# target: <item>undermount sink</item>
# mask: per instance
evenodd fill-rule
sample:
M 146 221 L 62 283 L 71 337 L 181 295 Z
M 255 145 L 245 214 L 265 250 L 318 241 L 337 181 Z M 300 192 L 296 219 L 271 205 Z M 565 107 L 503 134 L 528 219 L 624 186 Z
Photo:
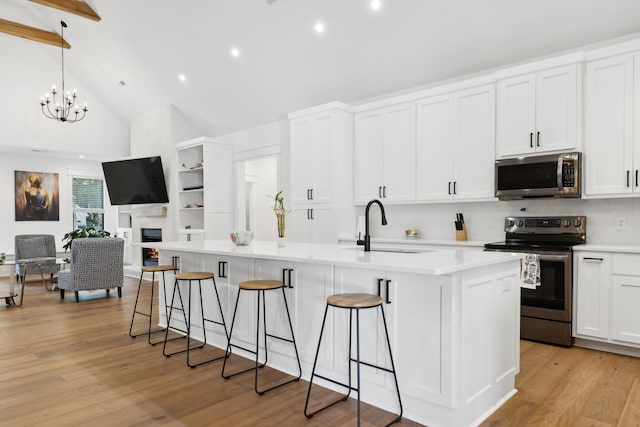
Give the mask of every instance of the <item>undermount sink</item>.
M 400 248 L 371 248 L 371 252 L 395 253 L 420 253 L 433 252 L 433 249 L 422 249 Z M 349 247 L 343 249 L 350 250 L 359 250 L 363 251 L 363 249 L 356 247 Z

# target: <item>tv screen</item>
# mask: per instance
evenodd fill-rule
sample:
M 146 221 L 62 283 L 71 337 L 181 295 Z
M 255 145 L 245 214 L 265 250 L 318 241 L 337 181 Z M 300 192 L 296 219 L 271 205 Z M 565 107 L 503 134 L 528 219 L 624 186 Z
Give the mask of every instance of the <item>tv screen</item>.
M 155 203 L 168 203 L 168 197 L 163 169 L 160 156 L 108 162 L 103 162 L 102 165 L 105 179 L 110 199 L 112 205 L 125 205 Z

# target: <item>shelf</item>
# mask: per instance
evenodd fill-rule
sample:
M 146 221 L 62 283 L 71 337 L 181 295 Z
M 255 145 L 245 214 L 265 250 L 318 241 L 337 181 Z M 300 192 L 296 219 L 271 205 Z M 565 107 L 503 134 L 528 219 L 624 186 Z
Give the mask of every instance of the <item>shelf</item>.
M 191 228 L 193 229 L 181 229 L 177 230 L 177 233 L 180 234 L 189 234 L 200 235 L 204 234 L 204 229 L 195 229 Z
M 181 169 L 180 168 L 179 173 L 186 173 L 199 172 L 203 171 L 204 168 L 202 167 L 195 167 L 197 168 L 185 169 Z
M 192 207 L 190 208 L 180 208 L 181 211 L 195 211 L 202 210 L 205 208 L 203 207 Z
M 204 190 L 204 188 L 195 188 L 197 189 L 180 190 L 180 193 L 192 193 L 203 192 Z

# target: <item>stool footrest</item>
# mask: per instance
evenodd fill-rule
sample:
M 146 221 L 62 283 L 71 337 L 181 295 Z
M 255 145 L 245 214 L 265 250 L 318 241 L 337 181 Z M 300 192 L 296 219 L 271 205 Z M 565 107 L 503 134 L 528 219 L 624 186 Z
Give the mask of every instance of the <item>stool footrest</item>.
M 374 368 L 390 373 L 394 373 L 395 372 L 391 369 L 379 366 L 380 365 L 377 365 L 362 361 L 360 361 L 360 364 L 368 366 Z M 356 359 L 351 358 L 349 362 L 356 363 L 359 361 Z

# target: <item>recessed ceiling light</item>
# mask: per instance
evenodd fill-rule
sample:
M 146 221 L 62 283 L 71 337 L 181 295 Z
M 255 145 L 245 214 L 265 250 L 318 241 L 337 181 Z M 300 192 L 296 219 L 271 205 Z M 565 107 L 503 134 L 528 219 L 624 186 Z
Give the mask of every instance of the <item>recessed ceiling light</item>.
M 81 154 L 77 156 L 79 157 L 77 158 L 84 159 L 85 157 L 85 156 Z
M 179 80 L 183 82 L 187 81 L 186 80 L 186 76 L 183 74 L 179 74 L 178 77 Z
M 230 50 L 230 54 L 234 57 L 239 57 L 240 53 L 239 49 L 235 47 L 232 47 Z
M 375 11 L 381 10 L 382 4 L 381 0 L 371 0 L 370 4 L 370 8 Z
M 322 34 L 325 30 L 325 25 L 323 22 L 319 21 L 315 24 L 314 29 L 317 33 Z

